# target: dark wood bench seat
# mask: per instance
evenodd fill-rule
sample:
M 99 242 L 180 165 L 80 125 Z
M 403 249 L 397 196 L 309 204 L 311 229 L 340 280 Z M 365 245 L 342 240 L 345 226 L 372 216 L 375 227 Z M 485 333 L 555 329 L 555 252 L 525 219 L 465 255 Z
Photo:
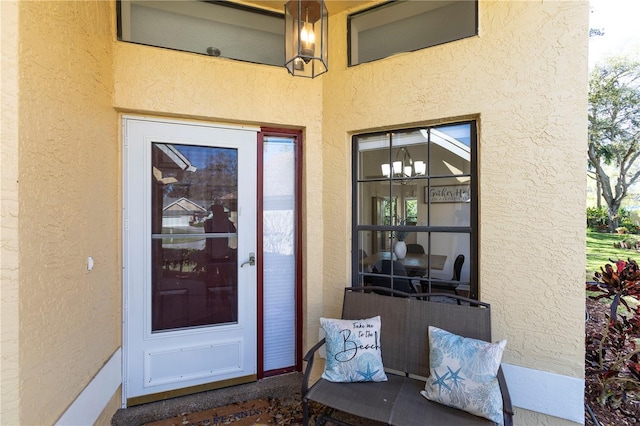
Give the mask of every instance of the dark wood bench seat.
M 302 388 L 304 424 L 308 425 L 309 417 L 308 402 L 314 401 L 328 408 L 316 421 L 317 425 L 329 419 L 339 424 L 344 423 L 331 418 L 331 413 L 336 410 L 360 417 L 392 425 L 460 425 L 493 424 L 491 421 L 426 399 L 420 393 L 425 387 L 425 382 L 429 374 L 429 348 L 428 329 L 430 325 L 467 337 L 491 342 L 490 305 L 455 295 L 429 294 L 409 294 L 386 289 L 393 297 L 368 292 L 361 287 L 345 288 L 342 319 L 363 319 L 381 315 L 381 345 L 382 357 L 388 382 L 335 383 L 321 378 L 310 387 L 309 381 L 315 353 L 323 346 L 324 339 L 309 350 L 304 359 L 307 363 Z M 501 368 L 498 377 L 503 401 L 504 425 L 512 425 L 513 411 L 506 383 Z M 453 303 L 429 301 L 435 296 L 451 298 Z

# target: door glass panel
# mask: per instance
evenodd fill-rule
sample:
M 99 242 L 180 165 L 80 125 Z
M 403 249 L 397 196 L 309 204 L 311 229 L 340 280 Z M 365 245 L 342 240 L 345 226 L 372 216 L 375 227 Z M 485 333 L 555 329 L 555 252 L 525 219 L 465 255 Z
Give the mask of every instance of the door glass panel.
M 295 340 L 296 334 L 295 302 L 296 296 L 295 220 L 296 216 L 295 205 L 295 138 L 268 136 L 264 139 L 263 222 L 263 260 L 264 352 L 264 371 L 287 368 L 295 365 L 296 344 Z
M 153 143 L 152 148 L 152 210 L 151 214 L 152 220 L 152 332 L 179 328 L 232 323 L 237 322 L 238 314 L 237 281 L 237 196 L 238 192 L 237 149 L 160 143 Z

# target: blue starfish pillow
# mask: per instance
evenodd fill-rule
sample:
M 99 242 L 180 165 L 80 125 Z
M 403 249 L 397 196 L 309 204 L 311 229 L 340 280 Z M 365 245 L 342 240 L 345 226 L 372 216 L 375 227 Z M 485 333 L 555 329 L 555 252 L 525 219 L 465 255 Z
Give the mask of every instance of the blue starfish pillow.
M 430 359 L 430 375 L 421 394 L 428 399 L 449 406 L 454 407 L 491 420 L 499 425 L 503 425 L 503 405 L 497 375 L 504 349 L 506 345 L 506 340 L 494 343 L 460 336 L 435 327 L 429 326 Z
M 380 327 L 381 323 L 380 315 L 372 318 L 359 320 L 348 320 L 321 318 L 321 323 L 326 335 L 326 363 L 322 378 L 334 382 L 375 382 L 388 381 L 383 368 L 380 346 Z

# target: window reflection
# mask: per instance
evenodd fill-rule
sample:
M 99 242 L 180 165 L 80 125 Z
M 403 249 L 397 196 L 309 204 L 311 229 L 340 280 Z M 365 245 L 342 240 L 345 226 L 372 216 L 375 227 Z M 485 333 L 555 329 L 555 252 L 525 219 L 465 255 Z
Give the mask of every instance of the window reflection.
M 237 150 L 225 148 L 153 143 L 152 155 L 152 331 L 158 331 L 179 328 L 237 322 Z
M 348 16 L 349 36 L 349 66 L 357 64 L 381 59 L 400 52 L 409 52 L 477 35 L 477 1 L 421 1 L 389 2 Z
M 474 221 L 473 201 L 472 148 L 475 144 L 475 122 L 401 130 L 385 133 L 368 134 L 354 137 L 358 161 L 354 190 L 357 202 L 357 221 L 354 225 L 354 281 L 365 284 L 373 281 L 370 274 L 379 272 L 376 263 L 389 260 L 401 262 L 407 276 L 431 280 L 449 280 L 453 275 L 455 260 L 462 254 L 466 260 L 462 265 L 461 275 L 469 282 L 474 262 L 471 249 Z
M 118 40 L 213 56 L 278 66 L 284 65 L 284 14 L 249 7 L 230 2 L 194 1 L 170 1 L 122 0 L 117 3 L 120 16 L 118 20 Z

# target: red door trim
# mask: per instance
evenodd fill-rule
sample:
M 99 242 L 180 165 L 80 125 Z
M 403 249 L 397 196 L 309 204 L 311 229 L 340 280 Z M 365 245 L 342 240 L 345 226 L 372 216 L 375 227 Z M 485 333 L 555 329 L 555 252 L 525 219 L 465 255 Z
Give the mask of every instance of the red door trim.
M 257 346 L 258 350 L 257 369 L 258 379 L 294 371 L 302 371 L 302 321 L 303 317 L 302 304 L 302 187 L 302 176 L 303 170 L 302 163 L 302 130 L 268 128 L 264 127 L 258 134 L 257 149 L 257 229 L 257 312 L 258 323 L 257 328 Z M 296 323 L 295 350 L 295 366 L 276 370 L 264 371 L 264 277 L 263 270 L 264 266 L 263 255 L 263 207 L 264 183 L 263 179 L 264 165 L 263 157 L 264 147 L 264 139 L 268 136 L 295 137 L 295 207 L 296 211 L 295 220 L 295 262 L 296 266 L 295 283 L 295 319 Z

